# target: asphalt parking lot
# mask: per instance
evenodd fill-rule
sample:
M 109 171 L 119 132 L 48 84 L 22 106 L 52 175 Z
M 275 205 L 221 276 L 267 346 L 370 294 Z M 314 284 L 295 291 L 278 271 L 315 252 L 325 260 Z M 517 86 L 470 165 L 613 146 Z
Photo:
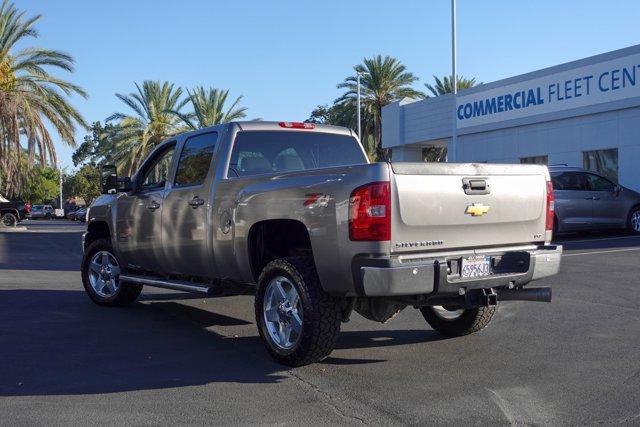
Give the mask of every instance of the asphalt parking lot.
M 272 362 L 264 351 L 254 325 L 251 293 L 206 298 L 146 288 L 140 302 L 126 309 L 96 307 L 83 293 L 79 274 L 81 225 L 62 221 L 30 222 L 23 232 L 0 233 L 0 425 L 65 424 L 245 424 L 249 423 L 358 424 L 437 423 L 456 424 L 640 424 L 640 238 L 619 234 L 565 236 L 562 274 L 539 283 L 553 287 L 553 303 L 503 302 L 491 325 L 480 334 L 445 340 L 431 329 L 416 310 L 408 309 L 384 326 L 354 315 L 344 328 L 336 351 L 322 363 L 290 370 Z

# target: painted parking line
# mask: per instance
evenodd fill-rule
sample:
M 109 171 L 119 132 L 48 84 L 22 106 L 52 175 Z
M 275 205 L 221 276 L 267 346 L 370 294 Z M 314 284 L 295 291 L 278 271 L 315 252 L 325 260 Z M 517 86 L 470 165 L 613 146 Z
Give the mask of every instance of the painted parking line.
M 601 254 L 610 253 L 623 252 L 636 251 L 640 251 L 640 247 L 634 247 L 636 248 L 615 249 L 611 250 L 595 251 L 586 252 L 572 253 L 565 253 L 561 256 L 566 257 L 576 256 L 587 255 Z

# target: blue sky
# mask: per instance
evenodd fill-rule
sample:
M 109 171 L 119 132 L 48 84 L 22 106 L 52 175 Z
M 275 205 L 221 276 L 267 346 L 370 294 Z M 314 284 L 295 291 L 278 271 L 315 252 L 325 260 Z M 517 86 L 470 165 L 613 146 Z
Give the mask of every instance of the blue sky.
M 38 26 L 40 38 L 32 44 L 68 51 L 76 58 L 76 73 L 70 78 L 88 91 L 90 98 L 72 100 L 89 122 L 101 120 L 116 111 L 128 112 L 114 94 L 132 92 L 135 82 L 151 79 L 169 80 L 184 87 L 203 85 L 230 89 L 233 96 L 243 94 L 249 117 L 260 117 L 266 120 L 304 120 L 316 105 L 329 103 L 341 93 L 336 87 L 362 58 L 378 54 L 395 56 L 420 78 L 417 88 L 432 80 L 432 76 L 451 73 L 450 0 L 394 1 L 208 1 L 130 1 L 120 0 L 98 1 L 77 0 L 55 1 L 15 0 L 18 8 L 44 15 Z M 460 74 L 488 82 L 639 43 L 640 1 L 554 1 L 458 0 L 458 65 Z M 64 166 L 71 165 L 71 148 L 58 143 L 58 151 Z M 78 132 L 78 141 L 85 133 Z

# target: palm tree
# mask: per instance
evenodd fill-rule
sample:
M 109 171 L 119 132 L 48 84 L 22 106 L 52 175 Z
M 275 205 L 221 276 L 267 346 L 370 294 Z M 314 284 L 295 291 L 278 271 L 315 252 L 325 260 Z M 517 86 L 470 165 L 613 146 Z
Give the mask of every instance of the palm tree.
M 9 196 L 19 194 L 28 173 L 20 159 L 26 154 L 28 161 L 26 165 L 28 170 L 37 159 L 42 167 L 47 164 L 55 164 L 57 160 L 55 148 L 47 123 L 55 130 L 62 141 L 72 146 L 76 146 L 75 135 L 77 124 L 86 129 L 87 125 L 81 114 L 67 101 L 70 95 L 80 95 L 86 99 L 87 95 L 79 86 L 49 74 L 48 69 L 53 68 L 69 72 L 73 71 L 73 57 L 60 51 L 34 47 L 16 48 L 25 43 L 27 38 L 38 38 L 38 33 L 34 25 L 40 20 L 41 14 L 27 18 L 24 11 L 19 11 L 9 0 L 4 0 L 0 6 L 0 165 L 5 181 L 4 190 Z M 21 136 L 26 140 L 26 150 L 22 147 Z
M 361 97 L 363 118 L 372 121 L 373 133 L 373 144 L 378 160 L 386 157 L 381 146 L 381 113 L 383 105 L 406 98 L 424 98 L 424 94 L 412 88 L 411 85 L 417 81 L 418 77 L 407 71 L 405 66 L 394 57 L 377 55 L 371 58 L 364 58 L 362 63 L 354 67 L 354 75 L 348 77 L 336 87 L 348 89 L 345 93 L 334 102 L 338 104 L 355 106 L 357 97 L 357 73 L 361 73 Z
M 435 86 L 425 83 L 425 87 L 430 91 L 433 96 L 438 96 L 453 92 L 452 83 L 453 79 L 449 76 L 445 76 L 441 79 L 433 75 L 435 82 Z M 423 159 L 427 162 L 442 162 L 446 161 L 447 151 L 447 146 L 434 146 L 423 149 Z M 457 89 L 460 90 L 467 89 L 476 85 L 476 79 L 474 78 L 468 79 L 462 76 L 457 76 Z
M 449 76 L 445 76 L 441 79 L 433 75 L 435 82 L 435 86 L 425 83 L 425 87 L 430 91 L 433 96 L 438 96 L 449 93 L 453 93 L 452 83 L 453 79 Z M 457 89 L 460 90 L 467 89 L 476 85 L 476 79 L 474 78 L 468 79 L 462 76 L 457 76 Z
M 239 95 L 227 108 L 226 104 L 230 90 L 225 90 L 214 88 L 205 89 L 202 85 L 194 89 L 193 92 L 187 90 L 189 103 L 191 103 L 194 111 L 185 115 L 177 111 L 173 113 L 181 118 L 190 129 L 197 129 L 244 118 L 246 117 L 246 108 L 239 105 L 243 97 Z
M 129 174 L 135 171 L 147 154 L 161 142 L 179 131 L 181 122 L 177 115 L 188 102 L 189 98 L 181 99 L 183 93 L 182 89 L 169 82 L 152 81 L 146 80 L 141 86 L 135 83 L 137 91 L 128 95 L 116 94 L 119 99 L 132 110 L 133 114 L 115 113 L 106 119 L 107 124 L 113 124 L 112 130 L 108 136 L 114 145 L 115 149 L 114 159 L 117 165 Z

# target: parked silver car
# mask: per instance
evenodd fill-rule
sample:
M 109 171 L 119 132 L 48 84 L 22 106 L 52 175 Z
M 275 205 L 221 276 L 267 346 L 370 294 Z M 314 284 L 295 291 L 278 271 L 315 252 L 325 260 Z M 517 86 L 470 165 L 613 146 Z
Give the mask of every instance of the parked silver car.
M 51 205 L 33 205 L 30 215 L 30 218 L 35 219 L 53 219 L 55 210 Z
M 611 229 L 626 229 L 633 233 L 640 234 L 640 194 L 627 188 L 614 183 L 610 180 L 596 173 L 579 168 L 562 166 L 551 166 L 549 169 L 553 184 L 555 196 L 556 232 L 564 232 Z

